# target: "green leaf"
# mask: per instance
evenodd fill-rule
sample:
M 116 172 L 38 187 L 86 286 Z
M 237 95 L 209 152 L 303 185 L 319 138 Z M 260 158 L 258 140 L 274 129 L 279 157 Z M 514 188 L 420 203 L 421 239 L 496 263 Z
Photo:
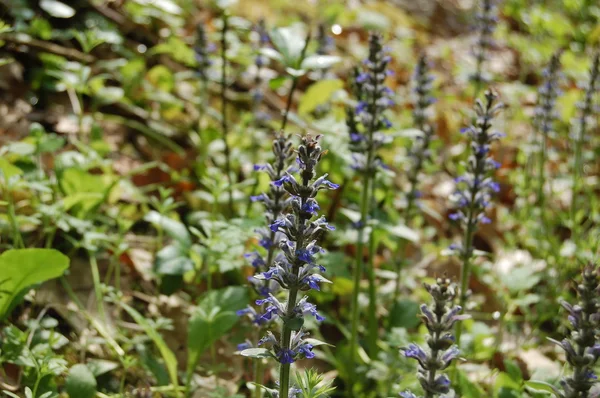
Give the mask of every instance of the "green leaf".
M 4 318 L 11 307 L 15 298 L 19 297 L 24 290 L 32 286 L 60 276 L 69 266 L 69 258 L 54 249 L 13 249 L 5 252 L 0 256 L 0 292 L 0 319 Z
M 401 300 L 393 304 L 390 314 L 390 327 L 396 327 L 413 328 L 418 326 L 421 322 L 418 316 L 420 312 L 418 303 L 410 300 Z
M 148 55 L 165 54 L 171 56 L 174 60 L 191 67 L 196 66 L 196 62 L 193 50 L 182 40 L 176 36 L 172 36 L 167 39 L 167 42 L 156 45 L 148 52 Z
M 40 0 L 39 6 L 51 16 L 55 18 L 72 18 L 75 14 L 75 10 L 71 7 L 59 1 L 55 0 Z
M 470 381 L 466 374 L 462 371 L 458 370 L 458 381 L 459 389 L 462 394 L 462 398 L 478 398 L 486 396 L 485 392 L 476 384 Z
M 235 312 L 245 307 L 248 302 L 247 291 L 244 287 L 236 286 L 209 292 L 202 300 L 194 310 L 190 318 L 188 328 L 188 347 L 189 351 L 188 368 L 188 375 L 193 371 L 203 352 L 207 349 L 232 328 L 237 322 L 239 318 Z
M 256 358 L 274 358 L 274 357 L 270 350 L 269 350 L 265 348 L 250 348 L 244 350 L 240 352 L 240 355 L 247 357 Z
M 327 55 L 322 55 L 314 54 L 316 55 L 311 55 L 305 58 L 302 62 L 300 68 L 310 70 L 327 69 L 332 67 L 336 63 L 340 62 L 341 58 L 337 56 Z
M 20 175 L 23 174 L 23 170 L 22 170 L 18 167 L 12 164 L 6 159 L 2 157 L 0 157 L 0 177 L 2 177 L 2 175 L 5 181 L 9 180 L 10 178 L 16 175 Z
M 91 359 L 87 364 L 87 366 L 95 377 L 103 375 L 117 369 L 120 365 L 116 362 L 100 359 Z
M 538 393 L 551 394 L 559 398 L 560 394 L 558 389 L 554 386 L 548 383 L 541 381 L 530 380 L 525 382 L 526 389 L 534 393 Z
M 497 396 L 508 397 L 518 397 L 521 395 L 516 395 L 520 388 L 520 384 L 512 378 L 509 374 L 504 372 L 500 372 L 497 376 L 494 383 L 493 389 Z
M 118 300 L 118 303 L 134 320 L 137 324 L 143 328 L 146 334 L 154 343 L 158 349 L 164 361 L 177 397 L 180 397 L 177 370 L 177 360 L 175 355 L 165 342 L 162 337 L 154 327 L 149 323 L 145 317 L 141 315 L 138 311 L 126 304 Z
M 286 67 L 291 68 L 298 69 L 302 61 L 301 57 L 303 49 L 306 43 L 305 38 L 305 31 L 301 25 L 295 25 L 288 27 L 283 27 L 275 29 L 271 32 L 270 36 L 275 48 L 282 55 L 282 61 Z
M 314 338 L 307 338 L 303 340 L 305 341 L 305 342 L 310 344 L 314 347 L 325 345 L 332 347 L 334 347 L 334 345 L 330 344 Z
M 65 384 L 66 390 L 70 398 L 95 398 L 97 391 L 97 382 L 93 374 L 85 364 L 75 364 L 69 371 Z
M 60 176 L 59 183 L 62 190 L 65 194 L 64 202 L 65 210 L 74 209 L 75 214 L 82 217 L 86 214 L 95 210 L 107 199 L 111 189 L 114 185 L 105 180 L 104 176 L 100 175 L 91 174 L 84 170 L 77 168 L 70 168 L 63 171 Z
M 144 218 L 145 221 L 152 223 L 155 227 L 160 228 L 172 238 L 180 243 L 185 247 L 189 248 L 192 244 L 191 236 L 184 224 L 179 221 L 170 218 L 155 211 L 150 211 Z
M 399 224 L 395 224 L 393 225 L 385 225 L 385 229 L 391 234 L 397 237 L 402 238 L 411 242 L 418 242 L 419 238 L 418 232 L 410 228 L 405 225 Z
M 344 87 L 343 81 L 339 79 L 334 79 L 332 80 L 322 80 L 310 86 L 303 95 L 299 104 L 298 113 L 301 115 L 305 115 L 310 113 L 320 105 L 327 103 L 330 99 L 334 92 Z
M 523 379 L 521 370 L 516 362 L 510 359 L 505 359 L 504 362 L 505 367 L 507 374 L 509 374 L 512 379 L 516 381 L 522 381 L 522 378 Z
M 189 252 L 185 248 L 178 244 L 168 245 L 159 251 L 156 256 L 154 271 L 160 275 L 182 275 L 194 269 L 194 262 L 189 256 Z

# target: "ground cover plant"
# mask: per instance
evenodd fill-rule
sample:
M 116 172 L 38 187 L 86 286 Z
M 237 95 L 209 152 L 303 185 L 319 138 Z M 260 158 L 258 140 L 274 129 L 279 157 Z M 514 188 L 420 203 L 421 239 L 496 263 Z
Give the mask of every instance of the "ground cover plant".
M 588 0 L 361 1 L 209 0 L 0 0 L 0 396 L 30 398 L 207 397 L 405 397 L 597 397 L 600 349 L 600 162 L 600 5 Z

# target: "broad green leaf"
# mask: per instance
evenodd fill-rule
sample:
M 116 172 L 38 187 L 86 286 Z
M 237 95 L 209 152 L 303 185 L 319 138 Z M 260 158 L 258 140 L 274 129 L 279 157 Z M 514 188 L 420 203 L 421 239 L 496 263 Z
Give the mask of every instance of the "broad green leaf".
M 541 279 L 541 273 L 531 266 L 527 264 L 523 264 L 512 269 L 509 273 L 501 275 L 502 281 L 512 294 L 524 293 L 539 283 Z
M 175 240 L 182 244 L 184 246 L 189 248 L 192 244 L 191 237 L 185 225 L 179 221 L 167 217 L 155 211 L 150 211 L 144 218 L 145 221 L 152 223 L 155 227 L 159 227 L 163 229 L 165 233 Z
M 81 169 L 75 167 L 64 170 L 61 174 L 59 180 L 60 187 L 65 194 L 64 203 L 65 209 L 69 210 L 73 209 L 75 214 L 82 217 L 87 213 L 93 211 L 106 201 L 114 184 L 111 184 L 103 175 L 95 175 Z
M 542 381 L 528 380 L 530 381 L 525 381 L 525 385 L 526 389 L 534 393 L 542 393 L 552 395 L 559 397 L 560 393 L 556 387 L 548 383 Z
M 20 175 L 24 173 L 23 172 L 19 167 L 15 166 L 9 162 L 4 157 L 0 157 L 0 178 L 1 178 L 7 181 L 8 180 L 12 177 L 16 175 Z
M 307 57 L 303 60 L 300 66 L 301 69 L 312 70 L 322 69 L 326 69 L 330 68 L 335 64 L 341 61 L 341 58 L 337 56 L 327 55 L 323 55 L 315 54 Z
M 270 35 L 272 41 L 276 49 L 282 56 L 282 60 L 285 66 L 289 68 L 298 68 L 302 60 L 301 59 L 302 51 L 306 43 L 305 31 L 301 25 L 294 25 L 289 27 L 281 27 L 273 30 Z
M 239 318 L 235 312 L 245 307 L 248 302 L 247 291 L 245 288 L 237 286 L 209 292 L 201 301 L 193 311 L 189 321 L 188 330 L 188 347 L 189 351 L 188 370 L 188 374 L 193 371 L 202 353 L 233 327 Z
M 15 249 L 9 250 L 0 255 L 0 303 L 0 319 L 4 319 L 14 300 L 27 288 L 54 278 L 60 277 L 69 266 L 69 258 L 55 250 L 49 249 Z
M 270 350 L 269 350 L 265 348 L 250 348 L 244 350 L 240 352 L 240 355 L 247 357 L 256 358 L 272 358 L 274 357 Z
M 97 382 L 93 374 L 85 364 L 75 364 L 69 371 L 65 384 L 66 390 L 70 398 L 95 398 L 97 391 Z
M 506 372 L 513 380 L 518 381 L 522 381 L 523 378 L 521 370 L 515 361 L 510 359 L 505 359 L 504 362 Z
M 304 94 L 299 104 L 298 113 L 301 115 L 305 115 L 310 113 L 320 105 L 327 103 L 330 99 L 334 92 L 344 87 L 343 81 L 339 79 L 334 79 L 332 80 L 322 80 L 310 86 Z
M 148 55 L 165 54 L 170 55 L 174 60 L 191 67 L 196 65 L 196 62 L 193 50 L 183 41 L 179 38 L 175 36 L 172 36 L 167 39 L 167 42 L 161 43 L 153 47 L 148 53 Z
M 385 228 L 389 233 L 397 237 L 413 242 L 418 242 L 419 238 L 418 232 L 410 228 L 405 225 L 399 224 L 394 225 L 387 225 Z
M 497 376 L 494 383 L 493 389 L 498 396 L 509 397 L 517 397 L 521 395 L 515 395 L 520 389 L 520 384 L 512 378 L 509 374 L 504 372 L 500 372 Z
M 116 362 L 100 359 L 91 359 L 87 364 L 87 366 L 95 377 L 97 377 L 110 372 L 114 370 L 119 368 L 120 365 Z
M 39 6 L 51 16 L 55 18 L 72 18 L 75 14 L 75 10 L 71 7 L 59 1 L 55 0 L 40 0 Z
M 11 143 L 2 148 L 9 153 L 12 153 L 21 156 L 28 156 L 34 154 L 36 150 L 35 146 L 30 143 L 22 141 Z
M 162 337 L 154 327 L 152 327 L 145 317 L 132 307 L 120 301 L 118 303 L 134 320 L 137 324 L 143 328 L 147 336 L 150 337 L 158 349 L 165 363 L 172 384 L 175 389 L 177 398 L 181 396 L 179 392 L 179 385 L 177 371 L 177 360 L 175 355 L 165 342 Z
M 194 262 L 189 256 L 189 252 L 182 246 L 176 243 L 176 244 L 166 246 L 157 253 L 156 257 L 154 271 L 160 275 L 182 275 L 194 269 Z
M 276 50 L 271 48 L 260 48 L 260 53 L 268 58 L 282 62 L 283 58 L 281 54 Z
M 108 185 L 104 180 L 103 176 L 99 175 L 91 174 L 84 170 L 77 168 L 68 168 L 61 174 L 59 183 L 62 190 L 67 195 L 83 192 L 91 192 L 103 194 L 108 187 Z

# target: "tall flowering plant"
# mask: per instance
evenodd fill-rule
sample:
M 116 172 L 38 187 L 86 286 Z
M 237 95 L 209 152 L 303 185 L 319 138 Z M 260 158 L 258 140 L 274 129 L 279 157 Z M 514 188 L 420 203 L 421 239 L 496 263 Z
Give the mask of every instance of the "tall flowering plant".
M 270 39 L 266 29 L 266 25 L 264 19 L 261 19 L 254 29 L 256 36 L 256 42 L 255 47 L 256 54 L 254 60 L 255 72 L 253 82 L 253 86 L 250 92 L 252 108 L 257 123 L 261 124 L 269 119 L 270 116 L 265 112 L 261 110 L 261 105 L 263 101 L 265 84 L 263 73 L 265 67 L 268 63 L 268 59 L 265 55 L 261 53 L 261 49 L 267 47 L 270 42 Z
M 581 187 L 581 176 L 583 172 L 583 151 L 585 141 L 589 139 L 588 135 L 589 131 L 594 125 L 594 114 L 597 109 L 597 105 L 595 100 L 600 84 L 600 51 L 594 55 L 590 68 L 588 81 L 582 87 L 585 91 L 584 99 L 579 103 L 580 114 L 575 126 L 576 131 L 573 137 L 574 141 L 573 179 L 572 184 L 571 212 L 572 234 L 572 240 L 577 242 L 578 232 L 577 208 L 578 202 L 578 197 Z
M 459 303 L 461 308 L 465 307 L 472 260 L 474 250 L 473 245 L 474 235 L 480 223 L 491 223 L 484 210 L 490 206 L 492 195 L 499 192 L 500 186 L 493 178 L 494 171 L 501 165 L 490 156 L 491 144 L 503 136 L 503 134 L 494 130 L 492 124 L 494 119 L 504 106 L 493 91 L 487 90 L 484 96 L 484 101 L 477 99 L 475 107 L 476 119 L 472 125 L 461 131 L 468 136 L 470 143 L 470 154 L 467 161 L 465 174 L 456 178 L 457 188 L 452 198 L 457 207 L 456 211 L 450 214 L 450 218 L 460 223 L 465 229 L 462 244 L 454 244 L 450 247 L 460 258 L 462 262 L 461 275 L 460 298 Z M 457 326 L 457 340 L 460 340 L 461 324 Z
M 579 296 L 579 302 L 574 305 L 562 300 L 561 304 L 567 312 L 571 330 L 570 335 L 561 341 L 551 340 L 565 351 L 567 361 L 572 368 L 572 373 L 561 380 L 562 391 L 556 391 L 559 397 L 564 398 L 591 397 L 590 393 L 591 387 L 598 381 L 593 369 L 600 356 L 600 342 L 598 338 L 598 333 L 600 326 L 600 277 L 596 268 L 593 264 L 589 264 L 582 272 L 582 281 L 577 287 L 577 292 Z
M 365 230 L 373 196 L 374 178 L 378 169 L 382 167 L 382 163 L 377 154 L 378 150 L 391 140 L 383 132 L 392 126 L 384 112 L 394 104 L 392 97 L 393 93 L 391 89 L 385 85 L 385 80 L 389 73 L 388 66 L 391 59 L 386 53 L 382 43 L 382 37 L 378 34 L 371 34 L 369 41 L 369 54 L 362 67 L 355 70 L 353 82 L 353 92 L 358 101 L 356 107 L 347 109 L 347 124 L 350 136 L 350 148 L 353 153 L 353 167 L 362 177 L 362 192 L 360 204 L 360 220 L 358 224 L 358 238 L 356 254 L 356 267 L 354 271 L 354 287 L 352 301 L 351 362 L 353 365 L 358 342 L 358 328 L 359 318 L 358 295 L 363 269 L 363 252 L 365 237 Z M 369 351 L 373 356 L 376 346 L 378 328 L 376 314 L 376 286 L 372 260 L 374 256 L 374 242 L 370 233 L 369 240 L 369 266 L 367 271 L 369 278 L 369 300 L 368 341 Z
M 257 274 L 255 278 L 266 281 L 275 281 L 287 296 L 283 302 L 270 292 L 266 298 L 257 300 L 256 304 L 264 307 L 265 312 L 258 317 L 259 321 L 271 321 L 278 319 L 282 322 L 278 338 L 271 330 L 258 342 L 258 346 L 266 346 L 270 348 L 253 348 L 242 351 L 242 355 L 263 358 L 272 358 L 280 363 L 279 389 L 271 391 L 279 398 L 287 398 L 296 394 L 297 389 L 290 385 L 290 365 L 298 359 L 314 357 L 313 347 L 321 342 L 307 338 L 308 333 L 303 328 L 305 315 L 312 315 L 319 321 L 324 319 L 317 311 L 316 306 L 308 302 L 308 296 L 299 297 L 300 293 L 311 289 L 320 290 L 320 284 L 330 282 L 319 273 L 325 271 L 324 267 L 316 263 L 316 257 L 323 249 L 317 244 L 324 232 L 334 229 L 319 212 L 320 208 L 316 199 L 318 192 L 324 189 L 335 189 L 339 186 L 327 180 L 327 175 L 316 178 L 316 168 L 324 153 L 318 142 L 319 136 L 314 138 L 306 135 L 297 150 L 298 178 L 287 172 L 280 179 L 273 182 L 274 186 L 283 188 L 291 197 L 290 211 L 282 215 L 270 225 L 270 231 L 283 234 L 278 243 L 283 255 L 280 261 L 275 261 L 267 271 Z
M 469 315 L 460 315 L 462 307 L 452 304 L 457 294 L 455 285 L 447 278 L 438 278 L 435 285 L 423 284 L 433 299 L 431 305 L 421 304 L 421 316 L 429 333 L 427 337 L 428 351 L 414 343 L 402 349 L 405 356 L 418 361 L 418 379 L 424 391 L 424 398 L 433 398 L 449 392 L 451 388 L 449 378 L 442 371 L 448 368 L 459 355 L 459 350 L 455 343 L 455 338 L 452 331 L 456 322 L 469 318 Z M 401 398 L 418 398 L 414 393 L 407 391 L 400 394 Z
M 557 99 L 560 94 L 560 85 L 561 75 L 560 70 L 561 66 L 560 61 L 561 52 L 557 52 L 552 56 L 548 65 L 543 72 L 544 80 L 538 90 L 538 96 L 534 119 L 534 124 L 538 134 L 536 138 L 540 146 L 538 154 L 538 176 L 537 194 L 536 198 L 538 206 L 543 207 L 545 200 L 544 192 L 545 182 L 545 170 L 548 140 L 553 132 L 554 124 L 558 115 L 556 108 L 556 103 Z
M 409 187 L 406 196 L 405 221 L 407 225 L 412 221 L 413 213 L 419 194 L 418 188 L 419 184 L 419 178 L 426 161 L 430 158 L 430 144 L 434 136 L 434 127 L 429 121 L 428 115 L 431 105 L 436 101 L 431 94 L 433 77 L 430 73 L 427 57 L 423 54 L 419 58 L 413 75 L 414 89 L 414 102 L 413 119 L 414 125 L 420 132 L 418 136 L 413 141 L 408 153 L 409 162 L 407 171 Z M 398 255 L 400 258 L 397 264 L 397 270 L 396 285 L 393 302 L 396 303 L 399 297 L 401 280 L 400 274 L 405 254 L 405 247 L 406 240 L 402 240 L 398 247 Z

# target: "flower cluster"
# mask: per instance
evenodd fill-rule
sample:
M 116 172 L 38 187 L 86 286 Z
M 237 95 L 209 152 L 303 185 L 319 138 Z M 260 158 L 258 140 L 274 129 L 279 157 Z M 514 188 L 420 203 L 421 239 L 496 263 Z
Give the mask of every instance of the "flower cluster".
M 347 121 L 350 137 L 350 148 L 353 153 L 354 169 L 373 175 L 382 164 L 380 160 L 375 155 L 378 149 L 391 140 L 381 131 L 391 127 L 391 123 L 383 113 L 394 104 L 392 97 L 393 91 L 385 85 L 385 79 L 392 72 L 387 68 L 391 58 L 387 55 L 382 43 L 382 37 L 378 34 L 371 34 L 369 41 L 369 56 L 363 63 L 362 67 L 354 70 L 353 91 L 358 103 L 355 108 L 347 109 Z
M 201 80 L 207 80 L 207 72 L 208 68 L 212 65 L 212 61 L 210 59 L 210 52 L 214 51 L 214 44 L 208 42 L 205 27 L 203 23 L 199 23 L 197 27 L 197 33 L 196 42 L 194 48 L 195 57 L 198 65 L 198 69 L 200 76 Z
M 569 338 L 558 341 L 550 339 L 565 351 L 567 361 L 573 368 L 573 374 L 566 377 L 560 382 L 563 389 L 562 398 L 587 397 L 592 386 L 598 378 L 592 371 L 600 356 L 600 343 L 598 339 L 598 329 L 600 325 L 600 275 L 593 264 L 589 264 L 582 272 L 582 282 L 576 287 L 580 299 L 578 304 L 572 305 L 565 301 L 560 303 L 568 313 L 568 319 L 572 330 Z
M 266 256 L 259 252 L 255 251 L 245 254 L 246 258 L 258 272 L 268 271 L 274 262 L 286 262 L 282 253 L 276 253 L 282 235 L 266 227 L 256 230 L 259 237 L 259 244 L 266 252 Z M 267 173 L 272 182 L 280 180 L 286 173 L 295 170 L 290 164 L 293 154 L 293 148 L 288 136 L 280 132 L 275 138 L 272 145 L 274 160 L 272 164 L 254 165 L 255 171 L 263 171 Z M 269 192 L 251 197 L 253 202 L 263 202 L 268 227 L 291 205 L 291 199 L 284 189 L 279 185 L 271 183 Z M 255 288 L 259 295 L 267 297 L 278 289 L 277 284 L 251 276 L 248 280 Z M 253 307 L 249 306 L 237 312 L 239 316 L 247 315 L 255 324 L 262 325 L 268 320 L 259 315 Z
M 586 135 L 588 128 L 588 123 L 593 123 L 594 119 L 593 115 L 599 109 L 594 103 L 594 97 L 598 91 L 600 83 L 600 52 L 597 52 L 592 60 L 592 64 L 589 71 L 589 80 L 581 87 L 585 92 L 584 99 L 578 105 L 580 112 L 577 134 L 573 138 L 576 140 L 577 144 L 581 144 L 586 139 Z
M 554 121 L 558 116 L 556 109 L 556 101 L 561 92 L 559 87 L 561 78 L 560 67 L 561 69 L 560 58 L 561 53 L 557 52 L 552 56 L 548 65 L 543 72 L 544 80 L 538 91 L 538 97 L 537 106 L 535 112 L 535 123 L 537 128 L 542 134 L 544 140 L 552 133 Z
M 401 350 L 407 358 L 415 359 L 418 363 L 418 378 L 427 398 L 438 396 L 442 394 L 447 394 L 450 390 L 450 379 L 444 374 L 437 373 L 446 369 L 459 354 L 459 350 L 456 345 L 452 330 L 456 322 L 469 318 L 469 315 L 459 315 L 462 307 L 452 305 L 456 295 L 456 287 L 449 279 L 438 278 L 435 285 L 424 285 L 433 299 L 433 303 L 429 306 L 424 304 L 421 307 L 421 316 L 429 332 L 427 343 L 429 350 L 424 349 L 416 344 L 411 344 Z M 399 395 L 404 398 L 417 398 L 412 392 L 406 391 Z
M 423 133 L 418 135 L 413 142 L 409 152 L 409 158 L 411 162 L 408 174 L 410 188 L 407 199 L 410 206 L 407 207 L 408 213 L 418 193 L 416 189 L 418 177 L 423 167 L 424 162 L 429 158 L 429 146 L 433 136 L 434 132 L 433 126 L 428 121 L 428 114 L 430 106 L 436 101 L 431 95 L 431 90 L 433 78 L 429 72 L 428 60 L 424 54 L 419 57 L 419 59 L 413 75 L 415 99 L 414 103 L 413 116 L 415 127 Z
M 476 84 L 478 88 L 484 83 L 488 81 L 483 71 L 483 64 L 487 57 L 488 51 L 493 44 L 493 40 L 492 36 L 498 19 L 497 14 L 497 8 L 495 4 L 495 0 L 481 0 L 480 5 L 480 9 L 476 16 L 478 35 L 474 50 L 474 54 L 476 59 L 476 71 L 471 76 L 471 80 Z
M 324 268 L 316 263 L 316 255 L 323 250 L 317 243 L 323 233 L 334 228 L 328 224 L 323 216 L 318 216 L 319 206 L 315 198 L 319 191 L 325 189 L 335 189 L 339 186 L 327 180 L 325 175 L 315 179 L 316 174 L 315 169 L 324 153 L 318 143 L 319 137 L 314 138 L 308 135 L 302 138 L 302 144 L 298 147 L 296 160 L 299 167 L 299 180 L 290 173 L 286 173 L 280 178 L 272 183 L 275 188 L 283 188 L 291 197 L 290 211 L 272 222 L 270 228 L 271 232 L 281 234 L 278 244 L 283 253 L 283 257 L 275 262 L 267 271 L 258 273 L 255 278 L 265 281 L 274 281 L 282 288 L 288 291 L 287 302 L 282 302 L 271 293 L 266 299 L 257 300 L 255 304 L 264 306 L 264 313 L 259 316 L 259 322 L 270 321 L 279 318 L 284 322 L 280 341 L 270 332 L 260 341 L 258 345 L 270 345 L 272 356 L 282 364 L 289 364 L 301 358 L 313 358 L 312 345 L 305 340 L 306 333 L 302 329 L 305 315 L 312 315 L 319 321 L 325 319 L 318 314 L 315 304 L 308 303 L 307 296 L 298 299 L 298 292 L 313 289 L 319 290 L 319 283 L 330 282 L 317 272 L 325 272 Z
M 253 110 L 258 122 L 262 122 L 268 120 L 269 116 L 268 114 L 259 110 L 260 106 L 262 103 L 264 95 L 264 84 L 263 71 L 268 62 L 267 57 L 261 53 L 260 49 L 270 44 L 270 39 L 265 26 L 265 22 L 262 18 L 255 27 L 256 39 L 256 54 L 254 63 L 256 68 L 255 69 L 253 86 L 250 92 L 252 101 Z
M 477 99 L 475 108 L 476 118 L 474 124 L 460 131 L 467 134 L 470 140 L 470 148 L 471 152 L 466 166 L 466 173 L 462 176 L 456 178 L 457 188 L 452 198 L 458 207 L 457 211 L 450 215 L 450 219 L 462 222 L 467 229 L 473 229 L 479 222 L 489 224 L 490 220 L 485 214 L 485 210 L 490 204 L 492 194 L 499 191 L 499 184 L 492 179 L 493 171 L 500 167 L 499 163 L 489 156 L 491 142 L 503 137 L 502 133 L 492 130 L 492 123 L 494 118 L 504 106 L 498 99 L 498 95 L 488 89 L 485 94 L 485 102 Z

